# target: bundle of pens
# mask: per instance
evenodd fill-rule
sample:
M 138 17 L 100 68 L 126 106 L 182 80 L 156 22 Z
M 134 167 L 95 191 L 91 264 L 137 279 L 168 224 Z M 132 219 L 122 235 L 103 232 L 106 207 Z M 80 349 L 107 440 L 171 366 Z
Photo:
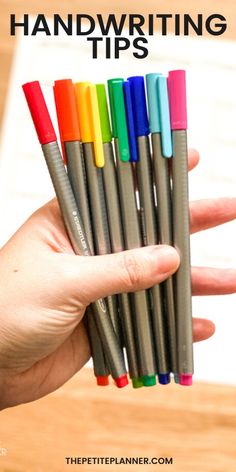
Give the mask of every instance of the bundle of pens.
M 112 129 L 111 133 L 105 85 L 86 82 L 73 84 L 71 80 L 59 80 L 55 82 L 54 93 L 63 157 L 58 146 L 56 136 L 40 86 L 38 82 L 26 83 L 23 88 L 48 167 L 71 243 L 76 254 L 89 255 L 100 255 L 159 243 L 173 245 L 179 250 L 181 257 L 180 267 L 174 276 L 167 279 L 163 284 L 131 294 L 124 293 L 97 300 L 87 309 L 85 319 L 92 351 L 94 370 L 98 385 L 108 385 L 110 373 L 119 388 L 128 384 L 127 370 L 134 388 L 156 385 L 156 377 L 160 384 L 168 384 L 173 373 L 175 382 L 184 385 L 191 385 L 193 369 L 189 226 L 187 160 L 187 135 L 185 72 L 179 70 L 169 72 L 168 79 L 160 74 L 147 74 L 146 81 L 148 108 L 147 112 L 144 78 L 139 76 L 126 79 L 108 79 L 108 88 Z M 151 131 L 151 144 L 148 138 Z M 124 353 L 127 359 L 127 369 Z

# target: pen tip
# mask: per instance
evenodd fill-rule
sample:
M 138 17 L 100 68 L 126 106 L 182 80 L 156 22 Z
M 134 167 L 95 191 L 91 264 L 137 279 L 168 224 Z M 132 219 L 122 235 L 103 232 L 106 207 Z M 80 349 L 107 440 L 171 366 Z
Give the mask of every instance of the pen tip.
M 97 385 L 100 386 L 108 386 L 109 384 L 109 376 L 98 376 L 96 377 L 97 383 Z
M 143 385 L 147 387 L 156 385 L 156 376 L 154 375 L 145 375 L 147 376 L 142 376 Z
M 179 384 L 179 375 L 176 373 L 174 373 L 174 382 L 177 384 Z
M 126 386 L 129 383 L 127 375 L 125 375 L 127 374 L 123 375 L 115 379 L 114 379 L 116 384 L 118 388 L 122 388 Z
M 162 385 L 166 385 L 170 383 L 170 374 L 168 373 L 164 374 L 158 374 L 158 379 L 160 384 Z
M 133 388 L 139 388 L 144 386 L 142 385 L 144 385 L 141 377 L 137 377 L 139 378 L 132 378 L 132 384 Z
M 192 374 L 180 374 L 179 377 L 179 381 L 180 385 L 185 386 L 191 386 L 192 384 Z

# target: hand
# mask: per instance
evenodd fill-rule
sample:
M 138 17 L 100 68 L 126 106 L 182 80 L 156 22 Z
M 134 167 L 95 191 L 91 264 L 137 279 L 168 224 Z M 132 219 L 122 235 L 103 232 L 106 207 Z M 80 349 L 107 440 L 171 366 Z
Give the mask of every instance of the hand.
M 2 408 L 34 400 L 54 391 L 76 373 L 88 361 L 90 354 L 85 329 L 81 321 L 87 305 L 96 299 L 116 293 L 144 289 L 161 282 L 176 271 L 179 261 L 178 252 L 167 246 L 154 246 L 112 255 L 89 257 L 75 256 L 67 236 L 60 214 L 57 201 L 53 200 L 33 214 L 0 251 L 0 278 L 1 282 L 0 303 L 0 404 Z M 202 200 L 191 204 L 191 232 L 200 231 L 236 218 L 236 199 Z M 230 293 L 236 289 L 236 271 L 205 268 L 193 268 L 193 294 L 200 295 Z M 194 341 L 206 339 L 214 333 L 214 324 L 208 320 L 195 319 L 193 326 Z M 189 169 L 194 168 L 198 161 L 198 154 L 193 150 L 189 156 Z

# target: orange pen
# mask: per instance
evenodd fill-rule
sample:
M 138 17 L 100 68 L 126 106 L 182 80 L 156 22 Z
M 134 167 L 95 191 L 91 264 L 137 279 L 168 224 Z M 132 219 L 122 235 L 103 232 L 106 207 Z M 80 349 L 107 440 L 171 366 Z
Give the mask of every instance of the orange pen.
M 94 248 L 92 230 L 91 226 L 90 213 L 85 174 L 84 163 L 80 140 L 80 131 L 76 103 L 74 86 L 71 79 L 55 80 L 54 93 L 56 109 L 62 149 L 65 163 L 67 164 L 67 169 L 68 175 L 84 227 L 90 249 L 92 256 L 94 253 Z M 109 372 L 107 368 L 101 341 L 99 335 L 92 310 L 86 311 L 86 321 L 93 359 L 94 371 L 97 380 L 97 384 L 102 386 L 109 384 Z

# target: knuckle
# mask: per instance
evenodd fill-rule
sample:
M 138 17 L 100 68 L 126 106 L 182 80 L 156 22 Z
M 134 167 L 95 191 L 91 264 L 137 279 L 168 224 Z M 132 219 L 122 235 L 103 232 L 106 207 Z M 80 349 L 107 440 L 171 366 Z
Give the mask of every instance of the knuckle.
M 123 261 L 122 261 L 125 272 L 126 282 L 128 287 L 128 291 L 130 288 L 130 291 L 134 290 L 140 283 L 142 278 L 142 268 L 137 258 L 134 254 L 128 253 L 124 253 L 123 256 Z

